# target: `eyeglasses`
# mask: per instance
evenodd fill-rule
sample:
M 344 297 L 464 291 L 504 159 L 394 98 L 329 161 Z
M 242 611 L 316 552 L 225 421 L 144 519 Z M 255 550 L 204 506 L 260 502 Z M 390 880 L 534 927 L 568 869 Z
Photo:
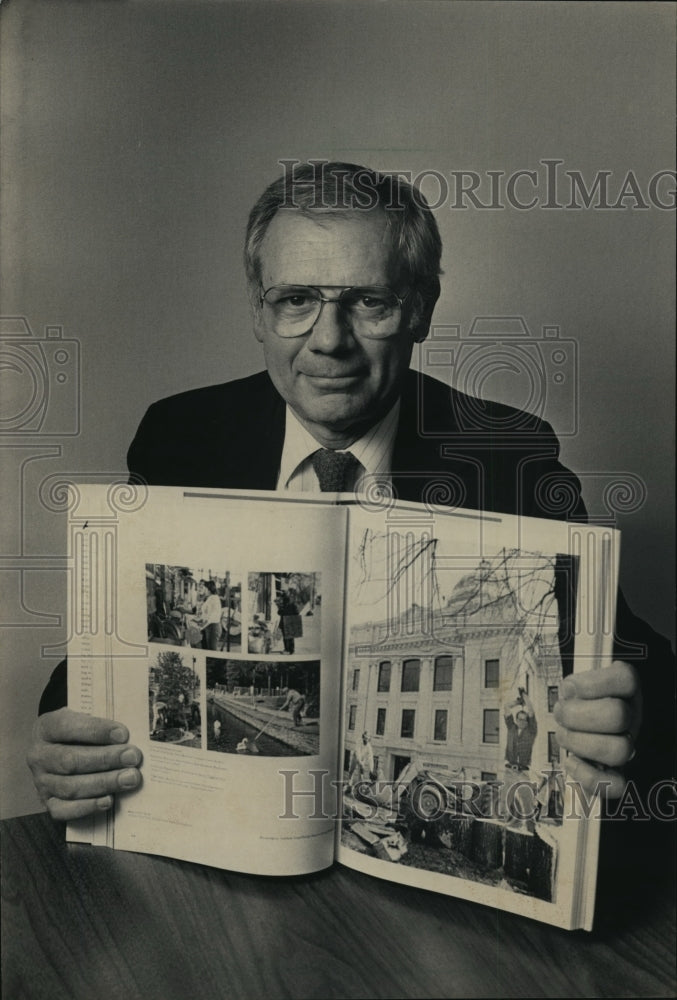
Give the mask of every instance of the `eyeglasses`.
M 363 337 L 379 339 L 394 335 L 399 329 L 403 304 L 408 296 L 400 297 L 386 286 L 322 286 L 334 290 L 342 289 L 336 298 L 327 298 L 318 287 L 303 285 L 277 285 L 260 292 L 260 302 L 269 308 L 272 315 L 272 326 L 275 333 L 281 337 L 290 338 L 301 336 L 309 332 L 317 321 L 325 303 L 336 303 L 343 314 L 349 321 L 354 332 Z

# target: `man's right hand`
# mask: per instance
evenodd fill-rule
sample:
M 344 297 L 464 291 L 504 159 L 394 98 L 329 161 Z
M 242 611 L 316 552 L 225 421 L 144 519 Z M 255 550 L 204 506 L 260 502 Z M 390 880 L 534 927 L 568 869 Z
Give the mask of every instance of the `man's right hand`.
M 114 793 L 133 790 L 139 786 L 142 777 L 138 768 L 142 760 L 142 752 L 136 747 L 128 745 L 129 733 L 125 726 L 112 720 L 94 717 L 64 708 L 40 716 L 34 727 L 34 740 L 27 756 L 27 762 L 32 772 L 38 794 L 54 820 L 69 821 L 97 812 L 112 808 Z

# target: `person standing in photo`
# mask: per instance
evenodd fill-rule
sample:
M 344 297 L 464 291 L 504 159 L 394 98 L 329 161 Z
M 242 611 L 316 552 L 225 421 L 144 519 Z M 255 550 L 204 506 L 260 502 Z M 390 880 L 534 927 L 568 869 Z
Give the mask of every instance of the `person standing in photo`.
M 217 651 L 221 630 L 221 621 L 222 611 L 221 602 L 216 592 L 216 585 L 213 580 L 201 581 L 199 595 L 202 601 L 200 609 L 200 627 L 202 631 L 202 642 L 203 648 L 212 651 Z
M 349 784 L 352 790 L 356 784 L 375 780 L 374 755 L 369 732 L 365 730 L 362 734 L 361 743 L 357 744 L 351 758 L 349 773 Z
M 288 710 L 292 712 L 293 719 L 295 727 L 299 727 L 303 724 L 301 714 L 306 702 L 305 696 L 295 689 L 284 689 L 283 691 L 286 695 L 286 699 L 280 710 Z
M 507 729 L 507 735 L 504 767 L 505 773 L 502 794 L 502 812 L 510 826 L 533 825 L 535 806 L 534 796 L 535 788 L 531 774 L 532 751 L 537 732 L 537 724 L 532 703 L 524 688 L 519 687 L 518 697 L 504 707 L 504 719 Z
M 294 592 L 290 590 L 282 592 L 277 602 L 280 619 L 280 628 L 282 633 L 284 652 L 293 655 L 295 651 L 295 640 L 302 637 L 303 633 L 302 620 L 297 606 Z

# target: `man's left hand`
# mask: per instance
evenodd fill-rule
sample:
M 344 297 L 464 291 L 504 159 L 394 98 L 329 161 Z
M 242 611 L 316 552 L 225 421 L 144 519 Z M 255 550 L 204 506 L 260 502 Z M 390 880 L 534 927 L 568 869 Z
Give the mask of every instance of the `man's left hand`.
M 626 780 L 620 769 L 634 757 L 635 742 L 641 725 L 641 695 L 637 673 L 631 665 L 622 661 L 613 661 L 610 667 L 573 674 L 566 678 L 560 686 L 560 699 L 555 706 L 554 715 L 558 725 L 556 737 L 560 747 L 570 751 L 564 765 L 570 779 L 577 781 L 589 794 L 598 791 L 606 798 L 619 798 L 626 787 Z

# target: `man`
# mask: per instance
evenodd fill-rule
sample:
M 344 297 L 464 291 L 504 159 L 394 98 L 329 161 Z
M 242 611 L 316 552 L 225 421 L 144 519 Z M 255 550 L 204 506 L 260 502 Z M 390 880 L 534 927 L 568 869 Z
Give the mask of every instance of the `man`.
M 504 718 L 508 732 L 505 757 L 505 767 L 513 771 L 526 772 L 530 770 L 533 746 L 537 733 L 537 725 L 532 704 L 524 689 L 520 688 L 518 698 L 504 707 Z
M 351 759 L 348 779 L 351 790 L 357 783 L 370 782 L 376 780 L 373 749 L 370 740 L 370 735 L 368 731 L 363 731 L 361 739 L 361 743 L 357 744 Z
M 198 596 L 201 602 L 198 614 L 198 619 L 202 634 L 202 647 L 213 652 L 219 649 L 218 643 L 221 632 L 221 625 L 222 609 L 221 602 L 217 594 L 216 585 L 212 579 L 200 581 Z
M 292 712 L 294 726 L 298 727 L 302 725 L 302 711 L 305 706 L 306 702 L 305 696 L 294 689 L 284 689 L 283 693 L 287 695 L 285 701 L 281 707 L 280 711 L 288 710 Z
M 159 485 L 286 490 L 350 489 L 378 477 L 402 499 L 423 501 L 440 482 L 455 505 L 538 516 L 584 517 L 577 479 L 558 462 L 558 443 L 550 427 L 536 418 L 497 404 L 478 402 L 408 369 L 413 348 L 426 337 L 439 291 L 441 244 L 435 220 L 419 192 L 393 178 L 348 164 L 306 165 L 269 186 L 250 213 L 244 254 L 256 337 L 262 345 L 268 373 L 179 395 L 150 407 L 127 455 L 132 476 Z M 45 691 L 29 761 L 38 790 L 52 815 L 63 820 L 112 807 L 113 794 L 139 785 L 141 751 L 128 745 L 125 725 L 58 709 L 66 703 L 63 667 Z M 609 796 L 620 795 L 626 783 L 620 770 L 634 755 L 640 721 L 638 677 L 630 665 L 620 661 L 565 680 L 559 708 L 558 743 L 573 752 L 566 764 L 573 776 L 590 791 L 604 778 Z M 549 509 L 547 484 L 563 483 L 574 500 L 567 511 Z M 664 726 L 651 728 L 641 755 L 663 748 L 654 743 Z M 210 442 L 207 452 L 196 446 L 194 413 L 201 414 L 201 440 Z M 666 699 L 654 695 L 656 707 Z
M 507 735 L 504 770 L 504 778 L 501 790 L 503 814 L 510 825 L 521 826 L 526 823 L 529 829 L 533 827 L 535 805 L 533 795 L 535 789 L 530 772 L 533 746 L 537 733 L 537 724 L 532 703 L 524 689 L 520 687 L 517 699 L 504 706 L 504 719 L 507 729 Z

